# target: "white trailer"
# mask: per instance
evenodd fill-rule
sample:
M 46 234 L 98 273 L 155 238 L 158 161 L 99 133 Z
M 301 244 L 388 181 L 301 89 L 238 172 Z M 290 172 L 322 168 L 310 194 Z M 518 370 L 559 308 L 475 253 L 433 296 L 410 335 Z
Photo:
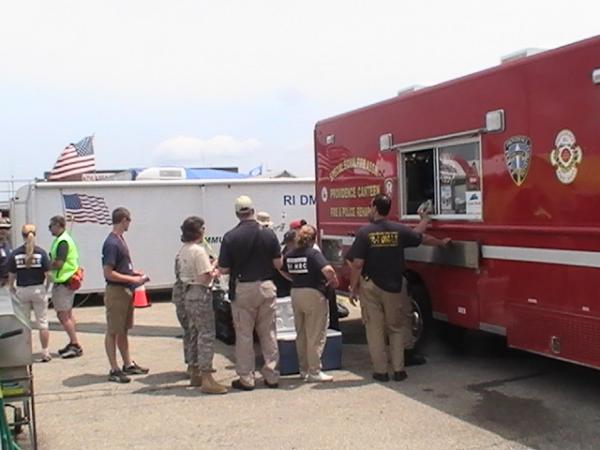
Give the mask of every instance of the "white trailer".
M 193 214 L 205 219 L 207 239 L 217 254 L 224 233 L 236 225 L 237 221 L 234 211 L 234 201 L 240 194 L 252 197 L 256 212 L 265 211 L 271 215 L 274 230 L 281 240 L 290 220 L 303 219 L 315 224 L 314 179 L 304 178 L 272 179 L 115 181 L 81 182 L 35 182 L 20 188 L 11 202 L 11 216 L 13 224 L 13 243 L 18 246 L 22 241 L 20 230 L 23 223 L 34 223 L 38 229 L 37 243 L 48 251 L 53 238 L 47 229 L 50 217 L 57 215 L 69 216 L 65 199 L 95 198 L 95 214 L 89 205 L 83 209 L 90 217 L 101 212 L 103 201 L 109 214 L 116 207 L 123 206 L 131 211 L 133 221 L 125 237 L 131 252 L 134 267 L 148 274 L 152 280 L 146 285 L 147 289 L 163 289 L 171 287 L 174 280 L 174 257 L 181 244 L 179 227 L 184 219 Z M 101 263 L 101 249 L 104 240 L 111 230 L 111 225 L 88 221 L 78 222 L 70 220 L 67 227 L 78 245 L 81 265 L 85 270 L 85 278 L 80 293 L 103 292 L 104 284 Z M 81 213 L 78 220 L 87 220 L 85 214 Z

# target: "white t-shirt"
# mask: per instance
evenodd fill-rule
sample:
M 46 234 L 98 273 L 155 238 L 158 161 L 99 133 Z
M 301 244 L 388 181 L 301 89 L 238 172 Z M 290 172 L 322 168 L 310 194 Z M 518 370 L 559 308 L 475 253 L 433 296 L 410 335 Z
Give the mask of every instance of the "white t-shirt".
M 206 284 L 199 281 L 202 275 L 212 271 L 212 267 L 206 250 L 200 245 L 196 243 L 187 243 L 182 246 L 177 255 L 176 258 L 180 273 L 180 278 L 182 282 L 190 284 Z

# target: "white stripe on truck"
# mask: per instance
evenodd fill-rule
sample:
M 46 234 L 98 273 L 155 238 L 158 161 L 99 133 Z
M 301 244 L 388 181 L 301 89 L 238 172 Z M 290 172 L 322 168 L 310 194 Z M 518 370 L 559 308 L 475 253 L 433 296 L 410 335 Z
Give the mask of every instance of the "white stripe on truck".
M 553 249 L 523 247 L 501 246 L 483 245 L 481 248 L 482 258 L 487 259 L 506 260 L 524 262 L 541 263 L 561 265 L 600 268 L 600 252 L 592 251 Z M 350 246 L 354 240 L 354 237 L 341 235 L 323 235 L 320 239 L 328 239 L 341 240 L 344 246 Z

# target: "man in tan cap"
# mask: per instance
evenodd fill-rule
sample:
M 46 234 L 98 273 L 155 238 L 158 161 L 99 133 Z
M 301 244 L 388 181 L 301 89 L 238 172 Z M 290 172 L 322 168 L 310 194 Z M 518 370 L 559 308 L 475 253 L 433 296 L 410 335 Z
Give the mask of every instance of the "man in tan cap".
M 262 227 L 256 220 L 253 202 L 248 196 L 242 195 L 235 200 L 235 213 L 240 221 L 238 225 L 224 235 L 220 250 L 218 266 L 221 273 L 230 275 L 230 284 L 229 297 L 232 302 L 232 312 L 236 338 L 235 350 L 237 379 L 232 382 L 232 388 L 242 390 L 253 390 L 255 386 L 255 361 L 253 335 L 254 330 L 259 338 L 264 361 L 264 365 L 261 371 L 264 379 L 264 384 L 270 388 L 278 388 L 279 372 L 277 368 L 279 356 L 276 337 L 275 316 L 276 286 L 273 282 L 274 270 L 280 268 L 282 263 L 279 243 L 275 234 L 271 229 Z

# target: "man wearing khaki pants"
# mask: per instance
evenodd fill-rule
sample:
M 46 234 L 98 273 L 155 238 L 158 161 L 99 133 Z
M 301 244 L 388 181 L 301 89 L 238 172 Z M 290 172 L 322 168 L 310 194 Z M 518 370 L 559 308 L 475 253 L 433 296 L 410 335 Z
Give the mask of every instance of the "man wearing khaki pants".
M 253 335 L 254 330 L 259 338 L 264 361 L 262 372 L 264 383 L 268 388 L 278 388 L 279 372 L 277 368 L 279 357 L 275 327 L 275 314 L 276 288 L 273 282 L 274 270 L 280 268 L 282 263 L 279 243 L 277 237 L 271 229 L 261 227 L 254 217 L 254 205 L 249 197 L 242 195 L 235 200 L 235 213 L 240 221 L 237 226 L 224 235 L 220 250 L 218 266 L 221 273 L 230 275 L 230 286 L 229 297 L 232 302 L 232 313 L 236 337 L 235 351 L 237 379 L 232 382 L 232 388 L 242 390 L 253 390 L 255 386 L 255 361 Z
M 144 274 L 133 269 L 129 248 L 123 235 L 128 231 L 132 219 L 129 211 L 125 208 L 119 207 L 112 211 L 113 230 L 104 241 L 102 252 L 102 260 L 103 272 L 106 283 L 104 299 L 106 310 L 107 327 L 105 337 L 105 350 L 111 367 L 108 378 L 110 382 L 125 383 L 131 382 L 129 375 L 141 375 L 149 373 L 149 369 L 138 365 L 131 357 L 129 348 L 128 331 L 132 328 L 134 311 L 132 295 L 132 290 L 148 281 L 148 277 Z M 117 346 L 123 360 L 123 368 L 118 367 L 116 353 Z
M 367 342 L 374 369 L 373 378 L 378 381 L 389 381 L 388 368 L 388 354 L 386 348 L 386 334 L 390 344 L 390 356 L 395 381 L 401 381 L 407 378 L 405 370 L 404 352 L 406 344 L 407 329 L 410 325 L 409 317 L 411 309 L 406 287 L 403 282 L 404 264 L 404 248 L 415 247 L 422 243 L 428 245 L 445 245 L 451 240 L 447 238 L 442 240 L 423 234 L 428 222 L 428 214 L 420 212 L 422 219 L 415 229 L 387 220 L 391 205 L 391 197 L 379 193 L 371 201 L 369 215 L 370 223 L 359 230 L 348 254 L 351 261 L 350 291 L 353 303 L 360 298 L 362 318 L 366 328 Z

